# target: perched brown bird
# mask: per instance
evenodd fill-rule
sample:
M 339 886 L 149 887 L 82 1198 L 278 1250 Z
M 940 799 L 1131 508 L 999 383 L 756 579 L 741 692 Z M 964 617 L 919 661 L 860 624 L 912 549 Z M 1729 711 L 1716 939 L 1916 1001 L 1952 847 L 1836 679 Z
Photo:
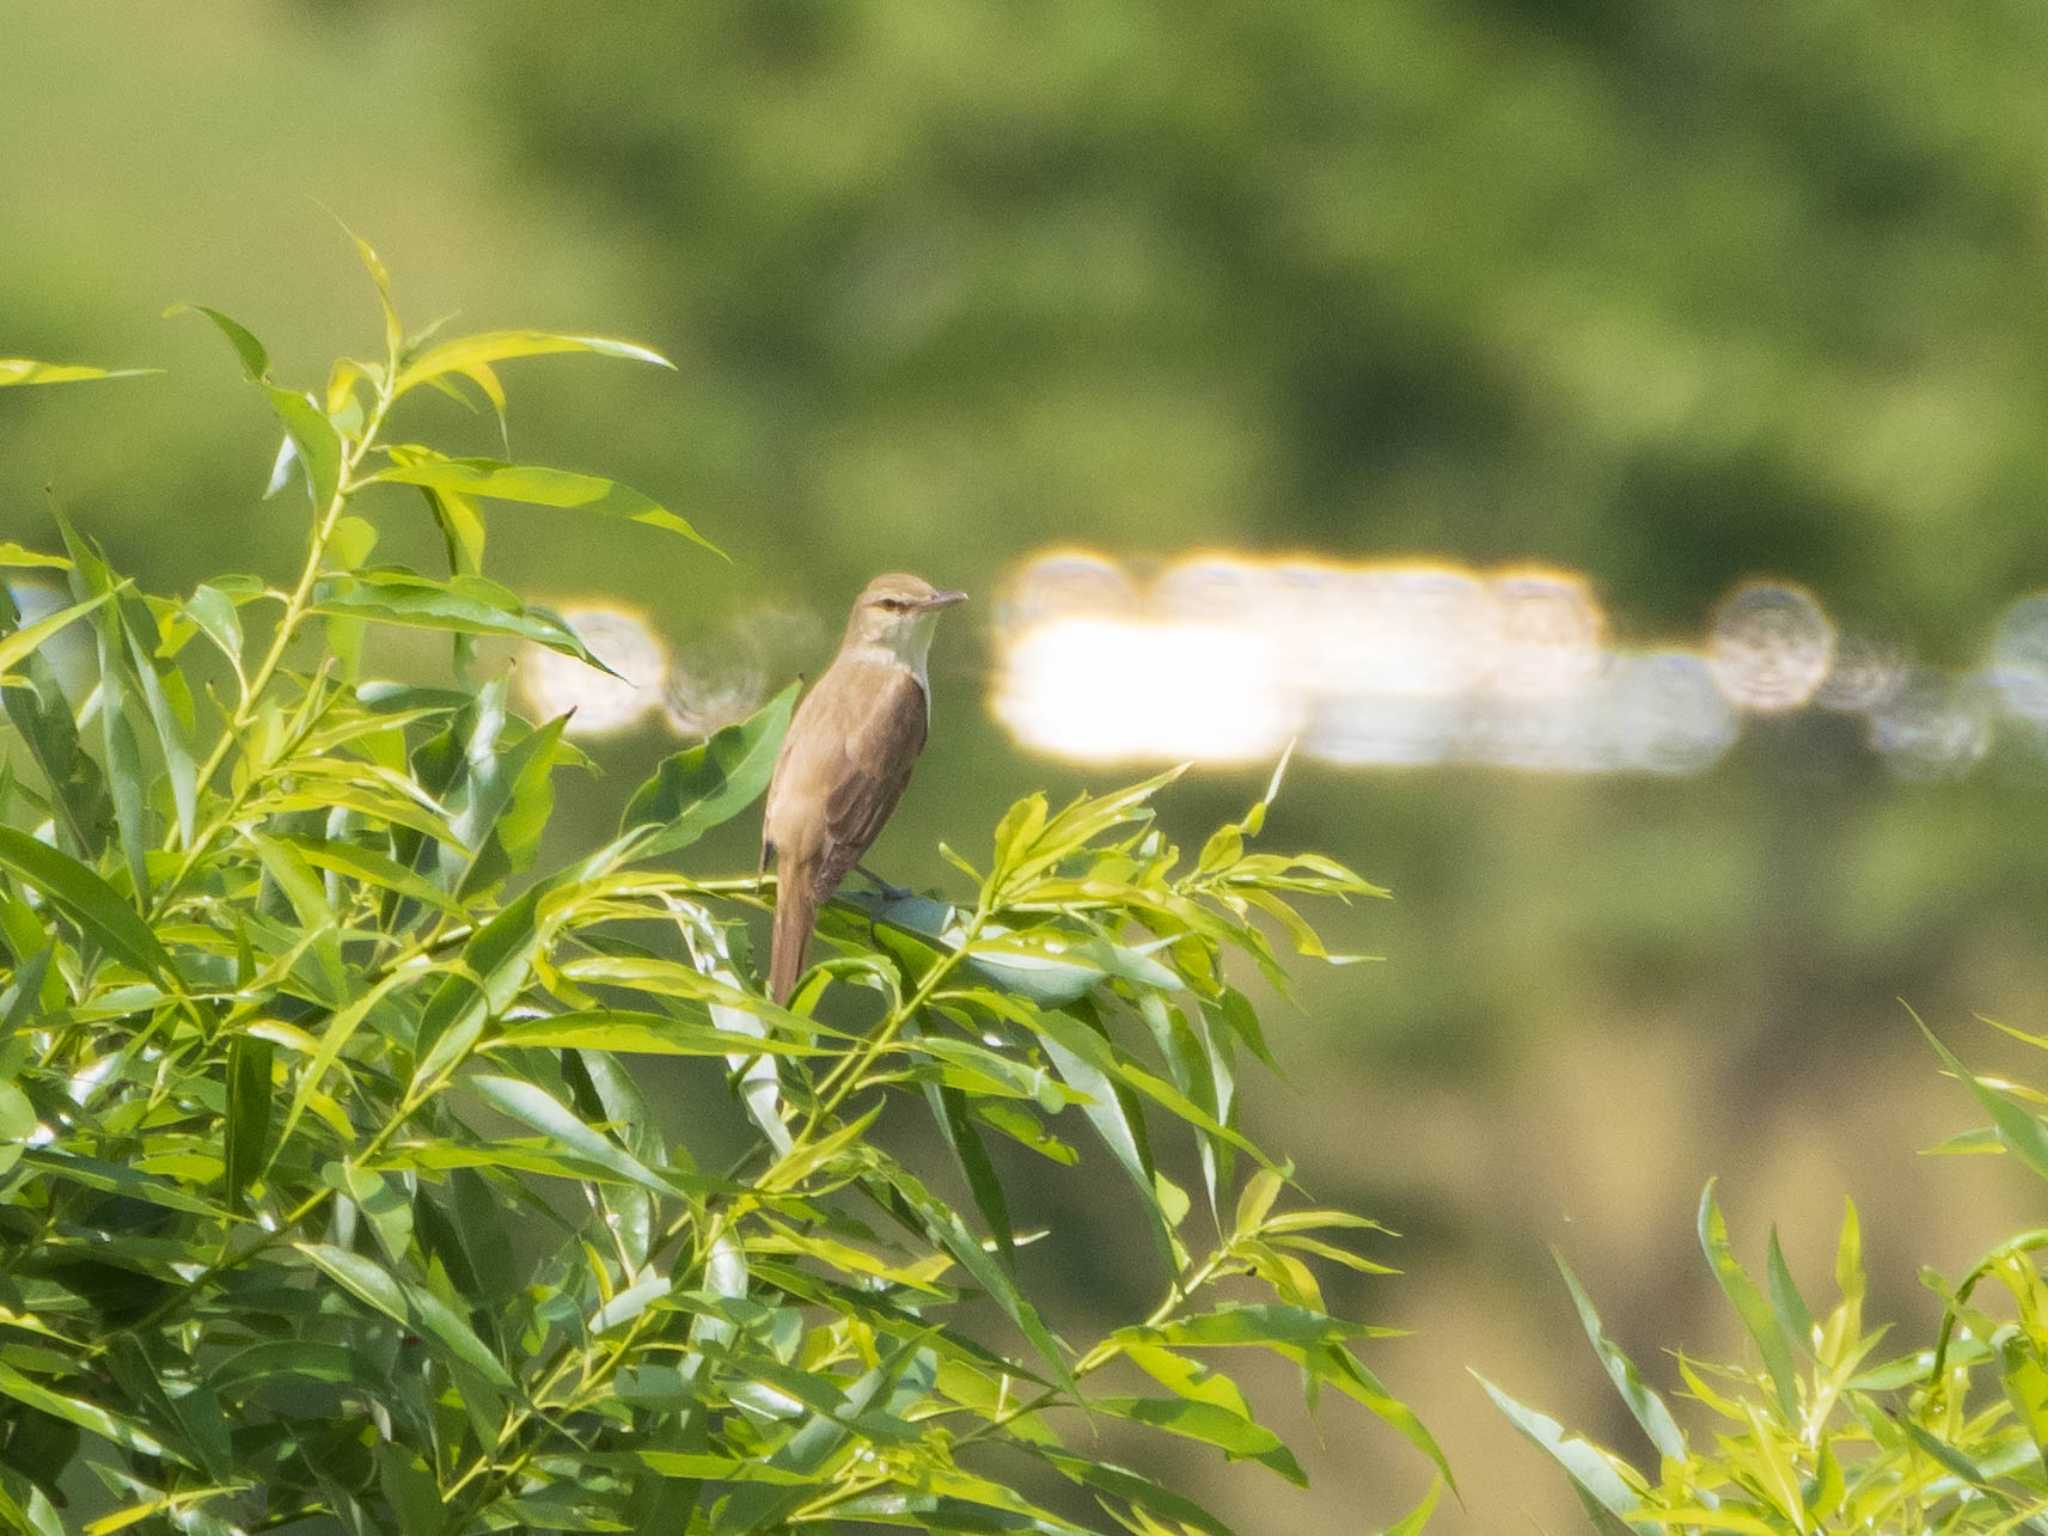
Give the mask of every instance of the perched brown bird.
M 865 853 L 896 806 L 926 739 L 930 706 L 926 662 L 939 610 L 966 600 L 965 592 L 941 591 L 913 574 L 886 574 L 874 579 L 855 602 L 837 657 L 796 710 L 776 763 L 766 798 L 761 863 L 774 856 L 779 879 L 768 990 L 776 1002 L 786 1002 L 801 974 L 816 912 Z

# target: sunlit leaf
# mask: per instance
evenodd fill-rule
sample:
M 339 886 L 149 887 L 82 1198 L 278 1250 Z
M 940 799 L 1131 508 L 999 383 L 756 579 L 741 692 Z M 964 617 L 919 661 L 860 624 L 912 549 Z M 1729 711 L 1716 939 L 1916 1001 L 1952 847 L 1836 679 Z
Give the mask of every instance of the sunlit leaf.
M 668 757 L 630 799 L 621 821 L 621 832 L 646 824 L 660 828 L 636 847 L 639 857 L 656 857 L 685 849 L 709 830 L 746 810 L 765 790 L 794 708 L 798 685 L 790 685 L 745 720 L 721 729 L 707 741 Z
M 44 385 L 74 382 L 147 376 L 163 372 L 157 369 L 106 369 L 84 365 L 52 364 L 24 358 L 0 358 L 0 387 L 16 385 Z
M 468 1083 L 491 1107 L 534 1128 L 583 1160 L 608 1170 L 659 1195 L 673 1194 L 671 1186 L 629 1152 L 593 1130 L 545 1090 L 521 1079 L 493 1074 L 479 1074 L 468 1079 Z
M 118 893 L 94 872 L 62 853 L 13 828 L 0 826 L 0 868 L 6 868 L 47 896 L 86 933 L 123 961 L 150 975 L 176 982 L 170 958 L 150 927 Z
M 1553 1257 L 1565 1281 L 1588 1339 L 1625 1404 L 1660 1454 L 1682 1464 L 1689 1454 L 1685 1438 L 1661 1397 L 1644 1382 L 1631 1359 L 1607 1336 L 1595 1307 L 1559 1249 L 1553 1249 Z
M 8 1365 L 0 1361 L 0 1394 L 25 1406 L 64 1420 L 126 1449 L 148 1456 L 161 1456 L 174 1461 L 184 1461 L 140 1425 L 93 1402 L 45 1387 Z
M 393 464 L 370 478 L 374 480 L 423 486 L 464 496 L 591 512 L 654 526 L 683 535 L 714 553 L 723 554 L 682 518 L 634 489 L 603 477 L 482 458 L 435 459 Z
M 114 594 L 110 591 L 99 593 L 83 601 L 75 603 L 0 638 L 0 676 L 9 672 L 53 635 L 110 600 Z
M 510 590 L 483 577 L 459 575 L 441 581 L 398 568 L 335 576 L 321 583 L 315 594 L 316 612 L 366 617 L 383 623 L 477 635 L 494 635 L 530 640 L 605 672 L 611 671 L 566 623 L 545 610 L 525 606 Z
M 1639 1499 L 1615 1469 L 1611 1459 L 1584 1440 L 1567 1434 L 1556 1421 L 1521 1404 L 1475 1372 L 1474 1376 L 1513 1426 L 1557 1461 L 1574 1484 L 1612 1514 L 1626 1516 L 1636 1509 Z
M 336 500 L 343 470 L 344 448 L 334 426 L 309 398 L 292 390 L 265 385 L 266 395 L 294 445 L 299 462 L 305 467 L 315 508 L 326 509 Z
M 14 541 L 0 540 L 0 568 L 36 568 L 69 569 L 72 563 L 63 557 L 31 550 Z
M 230 343 L 249 381 L 259 382 L 267 380 L 270 364 L 266 348 L 248 329 L 219 310 L 204 305 L 176 304 L 164 311 L 166 318 L 184 314 L 196 314 L 210 321 Z
M 399 373 L 394 390 L 401 394 L 419 383 L 447 372 L 471 372 L 479 367 L 523 357 L 578 352 L 644 362 L 671 369 L 675 366 L 656 352 L 637 343 L 605 337 L 524 330 L 479 333 L 442 342 L 419 353 Z
M 1703 1190 L 1698 1215 L 1699 1238 L 1718 1282 L 1760 1350 L 1775 1389 L 1778 1404 L 1786 1422 L 1796 1422 L 1795 1368 L 1791 1350 L 1772 1308 L 1735 1257 L 1729 1242 L 1724 1218 L 1713 1196 L 1714 1181 L 1710 1179 Z

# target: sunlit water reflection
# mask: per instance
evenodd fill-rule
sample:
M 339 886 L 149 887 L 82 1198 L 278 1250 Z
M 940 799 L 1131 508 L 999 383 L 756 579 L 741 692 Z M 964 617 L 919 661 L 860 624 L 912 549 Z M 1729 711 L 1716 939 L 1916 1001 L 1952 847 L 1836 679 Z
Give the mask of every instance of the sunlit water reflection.
M 1336 563 L 1297 558 L 1269 562 L 1210 550 L 1162 567 L 1148 583 L 1104 556 L 1066 548 L 1023 564 L 1007 581 L 999 605 L 993 712 L 1025 748 L 1079 760 L 1244 760 L 1268 755 L 1287 739 L 1332 764 L 1389 767 L 1476 764 L 1552 773 L 1695 774 L 1716 764 L 1738 740 L 1749 717 L 1784 717 L 1812 707 L 1864 716 L 1868 743 L 1901 778 L 1943 780 L 1968 772 L 1990 749 L 2001 717 L 2029 742 L 2048 741 L 2048 592 L 2020 600 L 2003 619 L 1985 671 L 1961 677 L 1914 668 L 1903 644 L 1856 629 L 1843 635 L 1813 592 L 1781 581 L 1744 582 L 1717 607 L 1699 647 L 1640 648 L 1618 643 L 1587 580 L 1574 572 L 1525 565 L 1487 572 L 1439 561 Z

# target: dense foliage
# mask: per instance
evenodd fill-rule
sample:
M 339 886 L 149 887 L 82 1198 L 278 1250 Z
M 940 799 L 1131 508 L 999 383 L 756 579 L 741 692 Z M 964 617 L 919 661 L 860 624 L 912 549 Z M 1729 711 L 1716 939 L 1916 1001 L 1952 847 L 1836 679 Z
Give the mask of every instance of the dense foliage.
M 674 857 L 760 795 L 794 695 L 669 760 L 632 800 L 617 836 L 557 867 L 534 867 L 560 774 L 582 764 L 561 720 L 523 722 L 472 650 L 480 637 L 516 637 L 593 661 L 563 621 L 483 576 L 489 502 L 619 518 L 698 539 L 683 518 L 613 480 L 491 459 L 451 457 L 392 435 L 393 413 L 424 388 L 503 411 L 499 363 L 557 351 L 662 361 L 628 342 L 526 331 L 408 335 L 375 252 L 357 242 L 385 305 L 383 356 L 338 361 L 317 394 L 276 384 L 264 344 L 229 316 L 203 308 L 286 433 L 271 488 L 310 494 L 306 561 L 293 583 L 224 575 L 183 594 L 147 593 L 61 517 L 62 555 L 0 545 L 7 567 L 64 573 L 71 603 L 30 623 L 4 598 L 0 671 L 9 730 L 0 793 L 0 1522 L 46 1536 L 97 1510 L 90 1531 L 310 1529 L 425 1536 L 489 1529 L 754 1532 L 825 1523 L 964 1531 L 1224 1531 L 1196 1503 L 1120 1459 L 1156 1434 L 1186 1437 L 1301 1482 L 1297 1462 L 1217 1363 L 1249 1348 L 1291 1361 L 1308 1392 L 1350 1396 L 1442 1463 L 1430 1436 L 1356 1353 L 1379 1330 L 1331 1314 L 1313 1265 L 1383 1270 L 1344 1243 L 1377 1229 L 1363 1217 L 1285 1202 L 1290 1174 L 1234 1128 L 1239 1063 L 1271 1060 L 1252 1002 L 1227 977 L 1228 956 L 1285 985 L 1266 921 L 1308 956 L 1325 953 L 1295 901 L 1376 893 L 1330 859 L 1252 852 L 1266 800 L 1184 860 L 1149 808 L 1173 774 L 1055 808 L 1023 798 L 948 896 L 852 895 L 823 918 L 824 957 L 785 1010 L 763 999 L 746 942 L 773 880 L 684 873 Z M 1158 1263 L 1156 1308 L 1070 1343 L 1020 1284 L 1019 1248 L 1064 1235 L 1016 1230 L 1000 1170 L 1019 1159 L 1074 1165 L 1083 1123 L 1126 1177 Z M 390 626 L 453 634 L 457 685 L 381 678 L 366 640 Z M 381 521 L 421 513 L 445 538 L 447 575 L 371 563 Z M 1201 1188 L 1183 1190 L 1154 1155 L 1162 1126 L 1190 1134 Z M 59 383 L 95 373 L 19 362 L 0 383 Z
M 1588 1337 L 1626 1406 L 1657 1454 L 1657 1476 L 1565 1430 L 1488 1383 L 1487 1390 L 1514 1424 L 1559 1462 L 1597 1531 L 1617 1536 L 1632 1529 L 1793 1536 L 1819 1533 L 2048 1531 L 2048 1286 L 2035 1255 L 2048 1246 L 2048 1229 L 2027 1230 L 1996 1246 L 1953 1285 L 1929 1270 L 1922 1278 L 1944 1304 L 1938 1329 L 1929 1344 L 1877 1357 L 1890 1326 L 1866 1326 L 1861 1227 L 1853 1202 L 1846 1209 L 1833 1262 L 1837 1299 L 1823 1314 L 1808 1307 L 1773 1229 L 1761 1286 L 1737 1259 L 1710 1182 L 1699 1207 L 1699 1236 L 1711 1270 L 1756 1350 L 1749 1363 L 1716 1365 L 1678 1355 L 1677 1373 L 1714 1428 L 1711 1448 L 1686 1430 L 1611 1337 L 1561 1254 L 1557 1259 Z M 2030 1105 L 2048 1104 L 2048 1092 L 1974 1074 L 1931 1033 L 1926 1036 L 1950 1073 L 1968 1085 L 1993 1124 L 1954 1137 L 1938 1151 L 2010 1153 L 2048 1179 L 2048 1126 Z M 2031 1045 L 2048 1050 L 2048 1038 L 2005 1030 Z M 2001 1290 L 2008 1305 L 1987 1307 L 1985 1294 Z

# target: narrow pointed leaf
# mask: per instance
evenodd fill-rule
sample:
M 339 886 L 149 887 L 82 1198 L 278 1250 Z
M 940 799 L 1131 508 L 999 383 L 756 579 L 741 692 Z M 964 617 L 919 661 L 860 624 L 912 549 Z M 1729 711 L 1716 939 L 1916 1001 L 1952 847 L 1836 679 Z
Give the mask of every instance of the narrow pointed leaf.
M 683 535 L 712 552 L 723 554 L 681 517 L 632 488 L 603 477 L 550 468 L 517 465 L 486 458 L 449 458 L 394 464 L 370 478 L 380 481 L 418 485 L 466 496 L 590 512 L 646 524 Z
M 793 683 L 745 720 L 722 729 L 705 742 L 672 755 L 633 794 L 622 817 L 621 832 L 648 824 L 660 828 L 637 851 L 637 857 L 659 857 L 688 847 L 708 831 L 746 810 L 765 791 L 794 709 L 798 688 Z
M 1689 1456 L 1685 1438 L 1662 1398 L 1644 1382 L 1632 1360 L 1606 1335 L 1597 1311 L 1561 1252 L 1553 1247 L 1553 1257 L 1566 1282 L 1586 1335 L 1621 1398 L 1661 1456 L 1683 1464 Z
M 1698 1218 L 1699 1238 L 1717 1280 L 1759 1349 L 1773 1384 L 1784 1422 L 1796 1424 L 1795 1366 L 1789 1345 L 1772 1308 L 1732 1252 L 1723 1215 L 1713 1197 L 1714 1180 L 1709 1180 L 1703 1191 Z
M 6 868 L 49 898 L 88 934 L 118 958 L 145 973 L 177 985 L 170 958 L 151 929 L 108 883 L 81 863 L 14 828 L 0 827 L 0 868 Z
M 196 314 L 210 321 L 228 341 L 249 380 L 258 383 L 267 378 L 270 364 L 266 348 L 251 331 L 221 311 L 204 305 L 177 304 L 164 311 L 166 318 L 183 314 Z

